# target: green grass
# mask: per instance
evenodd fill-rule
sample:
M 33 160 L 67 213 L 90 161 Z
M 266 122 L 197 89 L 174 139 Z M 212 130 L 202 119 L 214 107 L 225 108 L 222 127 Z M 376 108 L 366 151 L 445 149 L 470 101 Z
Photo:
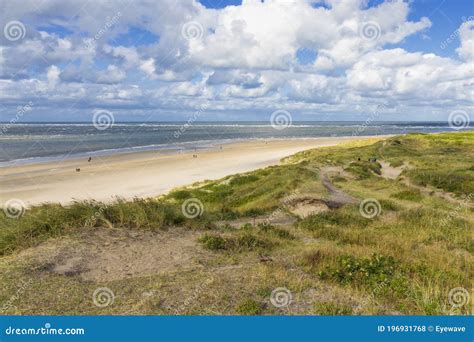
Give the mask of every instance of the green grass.
M 417 202 L 422 201 L 423 197 L 420 191 L 416 189 L 411 189 L 409 190 L 404 190 L 391 195 L 390 197 L 403 200 L 413 201 Z
M 176 206 L 164 202 L 151 199 L 136 199 L 132 201 L 117 200 L 115 203 L 107 204 L 94 201 L 77 202 L 67 207 L 59 205 L 47 204 L 31 208 L 19 219 L 4 217 L 0 220 L 0 255 L 8 254 L 16 250 L 34 246 L 41 242 L 53 237 L 57 237 L 103 226 L 110 226 L 121 228 L 148 230 L 152 231 L 166 229 L 171 226 L 188 224 L 192 226 L 194 222 L 187 220 Z
M 317 215 L 312 215 L 298 222 L 298 226 L 301 228 L 311 230 L 317 230 L 321 228 L 336 227 L 344 227 L 370 225 L 373 221 L 362 216 L 360 214 L 358 210 L 358 206 L 348 206 L 339 210 L 323 212 Z
M 474 192 L 474 182 L 473 178 L 474 172 L 470 169 L 461 169 L 455 170 L 441 169 L 443 170 L 435 169 L 421 169 L 417 170 L 411 170 L 406 173 L 407 176 L 414 181 L 417 185 L 424 186 L 430 185 L 436 188 L 455 193 L 456 194 L 466 194 Z

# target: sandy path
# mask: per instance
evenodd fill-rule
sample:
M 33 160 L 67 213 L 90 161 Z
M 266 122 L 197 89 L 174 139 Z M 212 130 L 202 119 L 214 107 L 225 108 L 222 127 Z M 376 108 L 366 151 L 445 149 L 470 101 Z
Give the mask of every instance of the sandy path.
M 334 202 L 333 204 L 337 207 L 346 204 L 350 204 L 358 202 L 354 198 L 347 194 L 343 191 L 335 186 L 330 180 L 329 174 L 333 173 L 334 174 L 339 174 L 343 172 L 343 167 L 326 167 L 321 169 L 320 174 L 321 179 L 323 184 L 329 192 L 330 196 L 330 201 Z
M 278 164 L 281 158 L 306 149 L 335 145 L 344 141 L 365 139 L 360 137 L 326 138 L 293 140 L 250 141 L 223 145 L 221 149 L 175 154 L 165 154 L 161 152 L 147 152 L 100 157 L 95 157 L 89 164 L 86 158 L 10 167 L 0 168 L 0 200 L 2 204 L 12 198 L 19 199 L 29 205 L 45 202 L 58 202 L 66 204 L 74 200 L 93 199 L 103 201 L 109 201 L 118 196 L 128 199 L 135 197 L 145 197 L 163 194 L 173 188 L 193 183 L 197 181 L 218 179 L 230 174 L 245 172 L 271 165 Z M 199 154 L 197 158 L 192 157 L 195 153 Z M 76 168 L 80 168 L 81 172 L 76 172 Z

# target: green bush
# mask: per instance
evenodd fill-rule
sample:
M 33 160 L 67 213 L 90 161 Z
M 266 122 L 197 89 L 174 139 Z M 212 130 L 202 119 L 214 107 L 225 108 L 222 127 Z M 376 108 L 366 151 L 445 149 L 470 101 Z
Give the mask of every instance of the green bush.
M 239 303 L 236 308 L 236 312 L 241 315 L 258 315 L 262 313 L 264 308 L 263 304 L 259 303 L 252 299 L 246 299 Z
M 349 255 L 345 255 L 338 257 L 336 265 L 328 266 L 322 271 L 320 273 L 321 278 L 325 279 L 328 278 L 332 279 L 342 284 L 357 283 L 366 285 L 383 282 L 391 279 L 394 275 L 397 268 L 397 264 L 393 258 L 381 255 L 373 254 L 371 258 L 359 258 Z
M 211 250 L 224 250 L 228 248 L 227 240 L 220 236 L 216 235 L 211 235 L 205 234 L 205 235 L 199 238 L 198 241 L 203 244 L 204 248 Z

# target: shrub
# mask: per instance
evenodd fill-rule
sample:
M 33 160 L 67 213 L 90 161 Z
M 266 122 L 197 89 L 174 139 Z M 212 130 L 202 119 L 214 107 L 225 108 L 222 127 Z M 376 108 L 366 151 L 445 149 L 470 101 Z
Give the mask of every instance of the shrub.
M 205 234 L 205 235 L 199 238 L 198 241 L 203 244 L 204 248 L 211 250 L 223 250 L 227 249 L 227 241 L 223 237 L 216 235 L 211 235 Z
M 250 299 L 246 299 L 239 303 L 236 308 L 236 312 L 239 314 L 244 315 L 257 315 L 261 314 L 264 308 L 263 304 L 255 301 L 256 300 Z
M 266 240 L 260 239 L 250 233 L 246 232 L 237 236 L 221 237 L 223 236 L 206 234 L 199 238 L 198 241 L 203 244 L 203 247 L 207 249 L 216 251 L 219 250 L 223 250 L 239 252 L 246 251 L 253 251 L 253 250 L 270 248 L 272 244 Z
M 367 285 L 370 284 L 384 282 L 391 279 L 395 273 L 397 264 L 393 258 L 381 255 L 373 254 L 371 258 L 359 258 L 349 255 L 340 256 L 337 261 L 336 265 L 326 267 L 319 275 L 323 278 L 330 278 L 342 284 L 348 284 L 354 282 Z

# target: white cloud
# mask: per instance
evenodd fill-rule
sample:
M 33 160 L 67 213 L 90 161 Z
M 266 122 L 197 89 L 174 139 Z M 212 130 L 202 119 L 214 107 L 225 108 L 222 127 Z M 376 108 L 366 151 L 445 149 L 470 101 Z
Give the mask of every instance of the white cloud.
M 401 49 L 392 49 L 368 53 L 347 72 L 347 83 L 352 90 L 368 96 L 381 96 L 385 98 L 397 99 L 405 101 L 430 100 L 433 104 L 456 100 L 470 100 L 469 95 L 474 78 L 474 65 L 457 63 L 447 58 L 443 58 L 433 54 L 409 53 Z
M 152 79 L 156 78 L 155 70 L 156 72 L 155 64 L 155 60 L 152 58 L 150 58 L 140 63 L 142 64 L 140 64 L 139 68 L 143 71 Z
M 462 24 L 459 29 L 460 35 L 460 40 L 461 44 L 459 48 L 456 50 L 460 57 L 467 61 L 474 61 L 474 20 L 470 20 Z
M 213 102 L 213 108 L 251 112 L 271 108 L 285 108 L 313 114 L 315 120 L 319 112 L 350 113 L 356 108 L 372 108 L 374 104 L 385 103 L 395 114 L 402 107 L 407 119 L 422 104 L 431 112 L 457 107 L 472 109 L 474 77 L 474 39 L 471 22 L 463 23 L 459 30 L 460 45 L 456 50 L 459 57 L 443 57 L 427 52 L 409 52 L 397 46 L 412 35 L 427 35 L 432 22 L 427 17 L 409 21 L 410 3 L 402 1 L 386 1 L 375 7 L 366 8 L 366 0 L 327 0 L 324 6 L 312 6 L 313 2 L 302 0 L 244 0 L 241 6 L 229 6 L 222 9 L 208 9 L 194 0 L 152 2 L 148 1 L 90 3 L 85 5 L 74 1 L 43 0 L 32 9 L 12 1 L 0 15 L 1 22 L 14 18 L 28 23 L 26 37 L 17 43 L 0 38 L 0 98 L 12 103 L 34 96 L 42 104 L 55 108 L 54 103 L 80 100 L 81 104 L 147 109 L 165 108 L 169 110 L 186 111 L 204 100 Z M 119 45 L 121 35 L 127 35 L 131 28 L 154 34 L 158 41 L 148 42 L 132 36 L 127 46 Z M 199 23 L 202 38 L 190 39 L 183 38 L 182 27 L 189 22 Z M 315 60 L 303 65 L 296 54 L 301 48 L 315 51 Z M 44 26 L 57 25 L 64 28 L 65 34 L 45 32 Z M 111 25 L 106 25 L 114 15 L 118 19 Z
M 54 89 L 59 80 L 60 71 L 58 67 L 54 65 L 52 65 L 52 66 L 48 68 L 47 75 L 47 77 L 48 85 L 50 89 Z

